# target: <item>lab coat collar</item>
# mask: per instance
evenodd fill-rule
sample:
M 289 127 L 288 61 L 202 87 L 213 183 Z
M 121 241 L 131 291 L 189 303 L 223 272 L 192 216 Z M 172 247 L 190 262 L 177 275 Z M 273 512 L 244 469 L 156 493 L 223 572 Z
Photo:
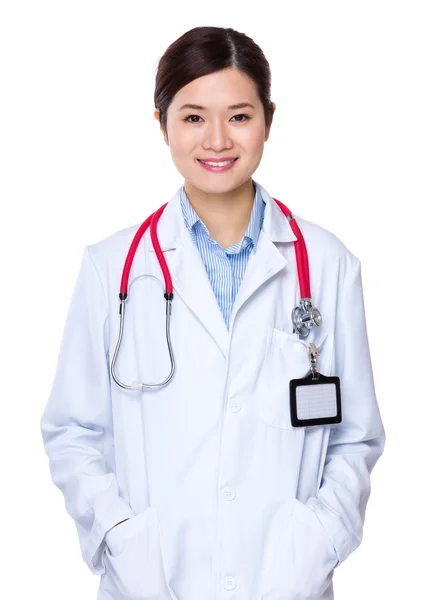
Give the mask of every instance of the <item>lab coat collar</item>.
M 171 198 L 161 216 L 159 220 L 157 229 L 160 245 L 163 251 L 171 250 L 176 248 L 181 243 L 185 236 L 191 236 L 184 222 L 181 207 L 181 186 Z M 292 229 L 290 223 L 269 193 L 258 183 L 254 181 L 255 185 L 258 186 L 261 196 L 266 205 L 262 230 L 270 241 L 275 242 L 289 242 L 296 241 L 297 238 Z M 153 244 L 149 244 L 149 251 L 154 252 Z

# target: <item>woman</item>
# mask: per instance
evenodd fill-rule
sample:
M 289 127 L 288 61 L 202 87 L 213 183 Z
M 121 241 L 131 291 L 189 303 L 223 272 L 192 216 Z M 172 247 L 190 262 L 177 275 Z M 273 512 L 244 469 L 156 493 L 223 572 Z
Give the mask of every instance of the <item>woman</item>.
M 230 28 L 200 27 L 187 32 L 169 47 L 159 62 L 155 93 L 155 116 L 184 183 L 167 204 L 157 225 L 159 242 L 174 284 L 170 333 L 176 372 L 163 387 L 127 386 L 134 381 L 158 384 L 169 378 L 170 354 L 165 335 L 165 282 L 149 230 L 142 236 L 131 267 L 122 341 L 110 378 L 110 367 L 118 341 L 118 292 L 125 259 L 139 224 L 118 232 L 85 249 L 64 332 L 54 383 L 41 425 L 54 483 L 60 488 L 77 527 L 83 557 L 92 572 L 101 575 L 98 600 L 206 600 L 222 598 L 240 600 L 328 600 L 333 598 L 332 571 L 360 545 L 372 469 L 384 449 L 385 435 L 375 395 L 363 304 L 360 262 L 335 235 L 299 217 L 295 217 L 307 245 L 313 303 L 324 318 L 304 337 L 292 328 L 291 312 L 300 299 L 294 242 L 300 238 L 295 227 L 264 187 L 252 179 L 269 135 L 275 105 L 270 99 L 270 68 L 261 50 L 250 38 Z M 290 381 L 308 376 L 317 347 L 317 371 L 323 376 L 340 376 L 342 422 L 295 426 L 290 411 Z

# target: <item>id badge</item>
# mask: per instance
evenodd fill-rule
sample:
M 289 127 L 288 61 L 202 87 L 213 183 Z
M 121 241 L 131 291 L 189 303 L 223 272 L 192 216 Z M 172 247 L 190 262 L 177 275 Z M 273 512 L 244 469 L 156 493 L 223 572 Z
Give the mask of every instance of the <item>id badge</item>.
M 304 378 L 294 379 L 290 381 L 290 407 L 292 427 L 298 427 L 338 423 L 342 422 L 340 382 L 340 378 L 336 376 L 325 376 L 318 372 L 316 366 L 316 357 L 318 353 L 316 346 L 312 343 L 310 345 L 310 359 L 311 367 L 309 372 Z

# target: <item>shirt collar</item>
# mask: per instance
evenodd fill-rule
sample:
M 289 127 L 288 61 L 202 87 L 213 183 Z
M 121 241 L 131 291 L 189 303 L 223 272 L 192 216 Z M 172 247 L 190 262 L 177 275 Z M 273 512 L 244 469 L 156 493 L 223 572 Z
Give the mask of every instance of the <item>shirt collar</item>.
M 241 245 L 241 249 L 250 241 L 252 242 L 253 252 L 256 252 L 257 244 L 262 226 L 264 217 L 265 202 L 260 191 L 260 187 L 253 180 L 253 184 L 255 189 L 255 196 L 250 219 L 243 239 Z M 181 205 L 185 223 L 190 232 L 191 232 L 194 226 L 199 222 L 208 236 L 210 235 L 207 228 L 191 205 L 186 193 L 183 185 L 181 189 L 180 197 Z

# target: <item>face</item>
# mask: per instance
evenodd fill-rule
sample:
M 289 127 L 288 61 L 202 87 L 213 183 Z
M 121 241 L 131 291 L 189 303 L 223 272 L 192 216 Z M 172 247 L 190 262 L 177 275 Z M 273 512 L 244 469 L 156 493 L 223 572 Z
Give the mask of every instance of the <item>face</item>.
M 265 127 L 264 110 L 253 81 L 236 69 L 228 68 L 199 78 L 189 83 L 178 92 L 169 106 L 167 116 L 167 130 L 163 132 L 166 142 L 169 146 L 174 164 L 184 178 L 189 189 L 193 187 L 209 194 L 221 194 L 230 192 L 239 187 L 249 180 L 261 161 L 265 142 L 269 136 L 269 128 Z M 210 159 L 220 161 L 224 159 L 236 159 L 226 170 L 219 166 L 215 171 L 205 168 L 200 161 L 207 161 Z M 154 116 L 159 120 L 159 113 L 157 109 Z

